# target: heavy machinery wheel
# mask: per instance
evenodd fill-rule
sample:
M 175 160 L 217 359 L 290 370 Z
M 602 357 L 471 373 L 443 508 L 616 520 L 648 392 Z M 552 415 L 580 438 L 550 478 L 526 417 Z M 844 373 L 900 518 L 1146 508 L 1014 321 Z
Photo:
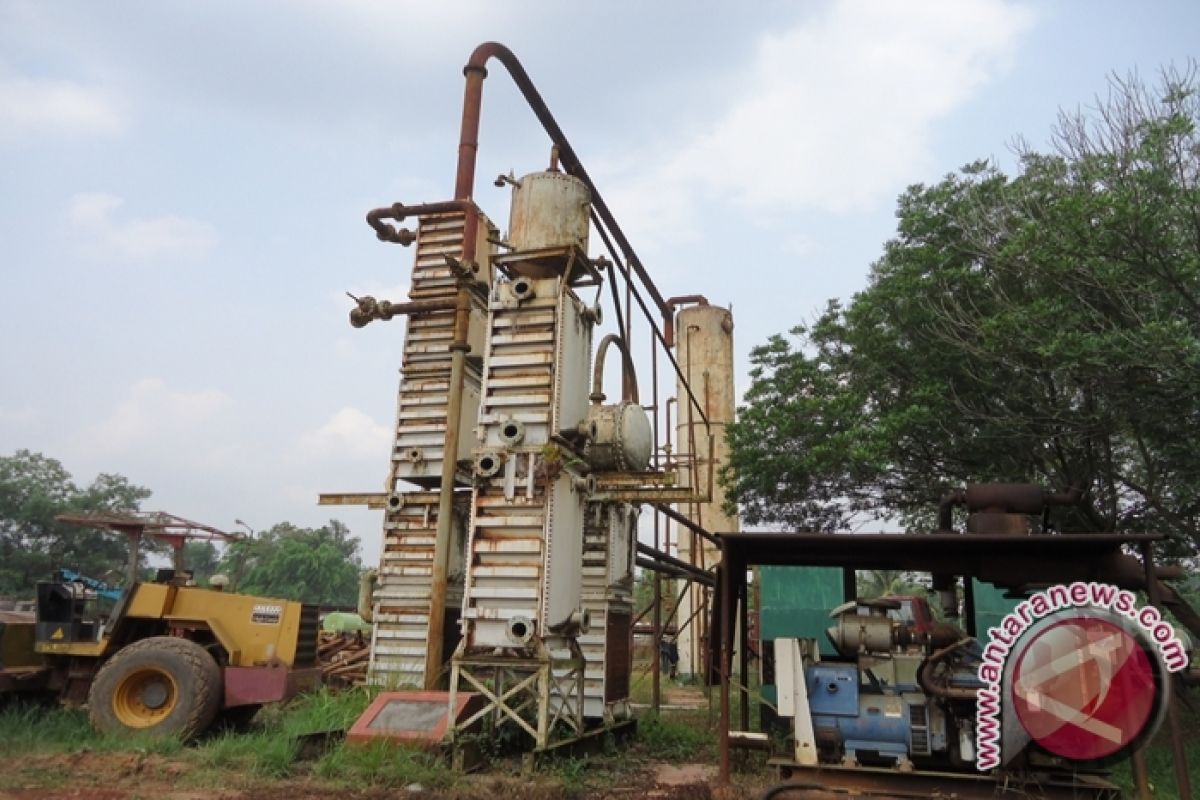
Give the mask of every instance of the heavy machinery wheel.
M 172 637 L 152 637 L 129 645 L 112 656 L 97 673 L 88 695 L 89 717 L 93 726 L 101 732 L 146 732 L 158 735 L 173 735 L 185 740 L 194 738 L 209 727 L 220 706 L 222 686 L 221 671 L 212 657 L 199 645 L 189 640 Z

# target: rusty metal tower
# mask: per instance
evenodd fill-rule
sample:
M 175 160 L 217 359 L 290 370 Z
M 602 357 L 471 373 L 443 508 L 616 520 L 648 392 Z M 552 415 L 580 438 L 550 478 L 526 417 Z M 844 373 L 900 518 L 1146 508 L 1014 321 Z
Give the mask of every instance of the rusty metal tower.
M 500 44 L 477 47 L 468 62 L 455 200 L 419 205 L 396 204 L 371 211 L 367 218 L 380 240 L 416 247 L 409 301 L 396 303 L 358 297 L 350 320 L 356 327 L 401 316 L 407 319 L 393 450 L 384 494 L 322 495 L 322 503 L 363 503 L 385 510 L 385 540 L 373 602 L 374 629 L 371 674 L 374 683 L 436 690 L 447 685 L 447 708 L 460 710 L 464 691 L 482 698 L 468 718 L 450 720 L 449 738 L 485 719 L 522 728 L 536 751 L 584 732 L 585 726 L 627 717 L 632 657 L 634 564 L 710 577 L 636 540 L 641 505 L 704 501 L 698 480 L 680 489 L 669 448 L 658 447 L 657 359 L 662 352 L 686 387 L 688 382 L 668 348 L 673 309 L 663 301 L 581 163 L 513 54 Z M 472 200 L 485 64 L 494 57 L 506 67 L 553 142 L 550 168 L 518 178 L 501 176 L 495 184 L 513 186 L 506 239 Z M 650 331 L 653 394 L 647 407 L 640 400 L 631 347 L 634 299 Z M 605 366 L 620 361 L 621 400 L 609 403 L 603 391 Z M 608 285 L 616 331 L 592 341 L 605 316 L 597 302 Z M 593 258 L 587 249 L 595 232 L 610 256 Z M 594 289 L 590 304 L 579 292 Z M 415 231 L 400 225 L 415 219 Z

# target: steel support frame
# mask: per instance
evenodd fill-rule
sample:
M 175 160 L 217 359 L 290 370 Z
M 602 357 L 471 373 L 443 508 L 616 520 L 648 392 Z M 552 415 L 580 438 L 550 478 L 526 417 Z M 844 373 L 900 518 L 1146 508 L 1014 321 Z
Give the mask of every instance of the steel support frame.
M 584 734 L 585 673 L 586 659 L 576 639 L 564 640 L 571 653 L 570 658 L 556 658 L 539 640 L 535 640 L 533 652 L 525 658 L 500 658 L 489 652 L 485 654 L 466 654 L 462 644 L 451 660 L 450 707 L 454 709 L 461 680 L 485 698 L 486 704 L 470 717 L 455 722 L 447 731 L 447 740 L 452 741 L 490 713 L 497 728 L 504 723 L 514 723 L 535 741 L 535 752 L 547 749 L 555 740 L 555 732 L 562 722 L 569 730 L 566 739 Z M 532 705 L 538 710 L 532 724 L 523 714 Z M 565 668 L 565 674 L 555 674 Z

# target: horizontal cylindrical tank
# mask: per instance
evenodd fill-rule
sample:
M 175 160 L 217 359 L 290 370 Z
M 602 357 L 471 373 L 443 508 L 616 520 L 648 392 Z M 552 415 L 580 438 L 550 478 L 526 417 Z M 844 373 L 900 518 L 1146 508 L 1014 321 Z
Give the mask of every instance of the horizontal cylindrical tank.
M 614 405 L 593 406 L 589 413 L 589 432 L 591 440 L 587 450 L 587 458 L 593 469 L 600 471 L 642 471 L 648 468 L 653 446 L 653 436 L 648 416 L 641 406 L 633 403 L 623 403 Z

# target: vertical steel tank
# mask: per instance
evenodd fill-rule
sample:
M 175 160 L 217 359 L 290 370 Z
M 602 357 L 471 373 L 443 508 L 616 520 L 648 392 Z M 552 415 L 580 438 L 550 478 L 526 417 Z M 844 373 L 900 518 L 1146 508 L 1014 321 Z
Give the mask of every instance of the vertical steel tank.
M 681 462 L 679 479 L 682 485 L 694 487 L 711 498 L 707 503 L 680 504 L 679 511 L 710 532 L 738 531 L 738 518 L 724 513 L 725 491 L 717 479 L 717 470 L 729 457 L 724 428 L 734 419 L 735 409 L 733 370 L 733 320 L 731 310 L 702 303 L 682 309 L 676 314 L 675 341 L 680 369 L 709 423 L 707 428 L 692 403 L 682 380 L 677 385 L 677 416 L 675 450 Z M 692 674 L 701 670 L 705 643 L 699 635 L 706 615 L 694 614 L 706 601 L 705 588 L 692 584 L 679 609 L 678 620 L 694 619 L 680 634 L 678 640 L 681 673 Z M 712 569 L 720 558 L 717 547 L 680 527 L 678 546 L 681 559 L 704 569 Z M 712 439 L 710 463 L 710 434 Z
M 588 245 L 591 206 L 590 193 L 585 184 L 577 178 L 552 168 L 545 171 L 528 174 L 515 182 L 511 204 L 508 242 L 515 254 L 526 253 L 530 258 L 511 263 L 511 271 L 516 275 L 535 278 L 543 278 L 563 274 L 572 258 L 586 254 Z

